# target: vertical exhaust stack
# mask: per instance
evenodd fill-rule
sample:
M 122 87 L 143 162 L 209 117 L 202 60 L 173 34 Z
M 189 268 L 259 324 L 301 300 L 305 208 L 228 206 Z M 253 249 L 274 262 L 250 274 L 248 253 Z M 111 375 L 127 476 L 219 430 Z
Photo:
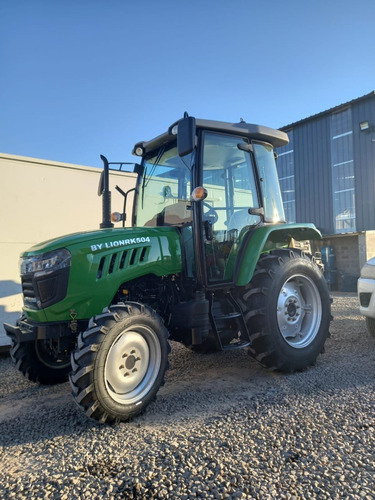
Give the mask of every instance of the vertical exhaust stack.
M 101 174 L 99 185 L 98 195 L 103 196 L 102 205 L 102 223 L 100 224 L 100 228 L 111 228 L 115 226 L 111 221 L 111 193 L 109 189 L 109 167 L 107 157 L 100 155 L 104 165 L 104 169 Z

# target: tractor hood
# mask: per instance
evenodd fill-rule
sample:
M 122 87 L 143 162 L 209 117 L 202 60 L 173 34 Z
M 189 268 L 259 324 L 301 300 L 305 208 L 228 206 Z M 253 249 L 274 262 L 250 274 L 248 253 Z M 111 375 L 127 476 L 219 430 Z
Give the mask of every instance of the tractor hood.
M 172 227 L 136 227 L 130 228 L 104 229 L 96 231 L 72 234 L 35 245 L 21 255 L 22 283 L 30 282 L 29 288 L 34 290 L 36 297 L 32 297 L 33 302 L 29 306 L 25 302 L 24 311 L 29 318 L 38 321 L 59 321 L 69 319 L 72 309 L 79 319 L 88 318 L 101 312 L 103 304 L 109 305 L 120 287 L 132 280 L 147 275 L 163 276 L 179 273 L 182 269 L 181 246 L 179 231 Z M 64 268 L 54 272 L 53 264 L 55 255 L 64 255 Z M 60 276 L 63 272 L 66 279 L 66 287 L 65 292 L 60 285 Z M 59 289 L 59 300 L 53 302 L 54 292 Z M 42 265 L 46 266 L 47 272 L 40 271 Z
M 125 247 L 137 245 L 151 241 L 151 238 L 158 238 L 162 237 L 169 238 L 176 238 L 177 234 L 175 229 L 170 227 L 154 228 L 138 227 L 140 228 L 124 228 L 106 229 L 76 233 L 54 238 L 35 244 L 21 254 L 21 258 L 49 252 L 63 248 L 80 247 L 78 248 L 86 247 L 88 251 L 94 252 L 111 249 L 124 249 Z
M 54 238 L 35 244 L 27 250 L 22 253 L 20 257 L 35 255 L 52 251 L 62 248 L 66 248 L 77 245 L 81 246 L 86 244 L 89 248 L 96 245 L 100 248 L 101 243 L 105 248 L 105 243 L 110 244 L 110 242 L 114 243 L 116 241 L 126 240 L 134 238 L 151 237 L 151 235 L 154 231 L 150 228 L 147 229 L 143 228 L 126 228 L 106 229 L 74 233 Z M 118 242 L 115 246 L 121 246 Z M 158 230 L 158 233 L 163 232 Z

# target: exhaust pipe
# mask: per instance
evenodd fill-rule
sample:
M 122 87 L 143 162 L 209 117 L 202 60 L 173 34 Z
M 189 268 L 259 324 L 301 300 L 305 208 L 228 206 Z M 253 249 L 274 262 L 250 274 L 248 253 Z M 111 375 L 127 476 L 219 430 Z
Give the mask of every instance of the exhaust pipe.
M 99 185 L 98 195 L 103 196 L 102 205 L 102 223 L 100 224 L 100 228 L 111 228 L 115 225 L 111 222 L 111 193 L 109 189 L 109 167 L 107 158 L 103 155 L 100 155 L 101 160 L 102 160 L 104 165 L 104 169 L 101 174 Z

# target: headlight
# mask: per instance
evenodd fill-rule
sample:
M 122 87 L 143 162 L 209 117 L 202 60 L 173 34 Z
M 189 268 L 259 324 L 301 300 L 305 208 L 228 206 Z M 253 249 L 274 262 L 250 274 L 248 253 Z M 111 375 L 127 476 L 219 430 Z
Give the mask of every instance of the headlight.
M 66 249 L 62 249 L 37 256 L 26 257 L 22 258 L 20 264 L 20 272 L 21 276 L 32 273 L 36 276 L 42 276 L 70 266 L 71 264 L 71 253 Z

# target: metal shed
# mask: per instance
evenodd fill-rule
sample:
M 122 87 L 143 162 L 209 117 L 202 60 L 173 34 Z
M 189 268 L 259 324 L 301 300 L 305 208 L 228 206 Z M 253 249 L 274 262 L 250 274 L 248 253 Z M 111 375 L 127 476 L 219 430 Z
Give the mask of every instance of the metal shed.
M 335 247 L 338 255 L 343 253 L 342 244 L 351 249 L 343 262 L 338 261 L 337 273 L 342 283 L 354 283 L 365 260 L 373 255 L 375 246 L 371 240 L 375 237 L 372 233 L 375 228 L 375 91 L 294 123 L 285 126 L 281 129 L 289 134 L 290 144 L 278 149 L 278 168 L 285 209 L 289 222 L 313 222 L 321 231 L 325 238 L 320 246 L 329 244 Z M 354 239 L 348 246 L 348 237 Z M 339 235 L 346 236 L 345 240 L 338 238 Z M 347 264 L 356 262 L 354 267 Z M 351 281 L 347 276 L 353 277 Z

